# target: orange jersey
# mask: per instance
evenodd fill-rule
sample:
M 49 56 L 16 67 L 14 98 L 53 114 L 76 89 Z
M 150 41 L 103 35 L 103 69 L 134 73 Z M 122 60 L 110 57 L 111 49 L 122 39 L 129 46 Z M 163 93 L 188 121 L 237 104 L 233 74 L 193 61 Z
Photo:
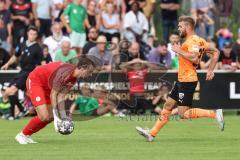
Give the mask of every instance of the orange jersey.
M 196 35 L 191 35 L 193 36 L 188 37 L 182 45 L 181 48 L 186 52 L 198 52 L 199 54 L 198 59 L 198 63 L 195 64 L 189 60 L 188 60 L 181 56 L 179 56 L 179 64 L 178 77 L 178 81 L 181 82 L 191 82 L 198 81 L 198 79 L 196 69 L 199 64 L 203 54 L 208 45 L 208 43 L 202 38 Z

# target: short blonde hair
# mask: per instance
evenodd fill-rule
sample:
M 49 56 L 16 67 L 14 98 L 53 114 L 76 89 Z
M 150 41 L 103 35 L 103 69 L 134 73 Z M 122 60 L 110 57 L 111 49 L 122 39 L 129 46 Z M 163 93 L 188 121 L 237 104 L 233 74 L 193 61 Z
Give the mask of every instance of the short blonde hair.
M 184 22 L 191 26 L 193 28 L 195 28 L 195 21 L 193 17 L 189 16 L 180 16 L 178 21 L 180 22 Z

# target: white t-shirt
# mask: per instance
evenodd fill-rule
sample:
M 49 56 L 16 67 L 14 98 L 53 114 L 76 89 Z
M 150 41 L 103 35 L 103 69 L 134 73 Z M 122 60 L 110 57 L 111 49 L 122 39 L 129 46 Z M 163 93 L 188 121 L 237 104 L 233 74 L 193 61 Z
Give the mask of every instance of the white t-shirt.
M 56 53 L 60 48 L 61 50 L 61 43 L 64 41 L 69 41 L 70 43 L 70 39 L 68 37 L 64 36 L 63 36 L 61 40 L 58 41 L 56 40 L 51 36 L 47 37 L 43 42 L 43 44 L 47 45 L 49 50 L 50 55 L 53 61 L 54 60 L 55 60 Z
M 144 30 L 148 31 L 149 27 L 149 25 L 146 17 L 142 12 L 138 12 L 137 17 L 136 16 L 133 12 L 134 11 L 131 11 L 127 12 L 124 18 L 124 29 L 128 28 L 128 27 L 135 31 L 136 33 L 141 34 L 142 34 L 143 30 Z M 138 21 L 137 19 L 138 17 Z
M 172 60 L 175 56 L 176 56 L 176 54 L 173 50 L 172 52 L 172 44 L 170 43 L 168 43 L 168 48 L 166 49 L 170 52 Z
M 51 0 L 53 1 L 52 8 L 52 15 L 55 19 L 56 18 L 59 16 L 60 10 L 57 9 L 55 5 L 59 4 L 63 4 L 64 0 Z
M 53 1 L 51 0 L 31 0 L 31 2 L 36 4 L 37 6 L 37 10 L 38 18 L 45 19 L 49 19 L 51 18 L 50 14 L 51 15 L 50 11 L 50 7 L 53 5 Z

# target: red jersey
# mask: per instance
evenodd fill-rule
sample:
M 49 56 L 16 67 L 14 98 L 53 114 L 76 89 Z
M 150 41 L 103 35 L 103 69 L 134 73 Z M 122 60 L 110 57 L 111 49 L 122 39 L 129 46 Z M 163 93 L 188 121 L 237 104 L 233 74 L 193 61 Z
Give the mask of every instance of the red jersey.
M 130 92 L 131 94 L 138 93 L 144 93 L 144 86 L 145 78 L 147 74 L 147 70 L 145 68 L 144 70 L 136 71 L 130 71 L 127 73 L 129 82 L 130 84 Z
M 76 82 L 76 78 L 72 77 L 72 74 L 76 67 L 76 66 L 73 65 L 60 62 L 53 62 L 51 63 L 37 67 L 30 73 L 26 83 L 27 88 L 27 92 L 34 106 L 38 106 L 44 104 L 51 104 L 50 97 L 51 90 L 53 89 L 58 92 L 67 92 Z
M 55 89 L 56 91 L 60 91 L 64 88 L 62 87 L 66 87 L 69 89 L 70 85 L 72 87 L 76 82 L 76 78 L 71 77 L 72 74 L 76 66 L 73 65 L 60 62 L 53 62 L 48 64 L 36 67 L 29 75 L 30 82 L 29 80 L 28 83 L 33 83 L 30 85 L 35 85 L 40 86 L 48 90 L 50 90 Z

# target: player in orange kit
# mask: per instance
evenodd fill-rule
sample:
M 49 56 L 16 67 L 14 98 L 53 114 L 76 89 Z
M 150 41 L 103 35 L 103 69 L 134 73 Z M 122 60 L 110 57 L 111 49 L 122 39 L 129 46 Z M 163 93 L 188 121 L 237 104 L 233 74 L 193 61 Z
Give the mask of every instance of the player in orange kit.
M 212 80 L 214 77 L 214 73 L 213 71 L 217 62 L 218 62 L 219 52 L 216 48 L 212 48 L 208 47 L 208 43 L 202 38 L 196 35 L 194 31 L 195 22 L 193 18 L 189 16 L 181 16 L 179 19 L 178 29 L 181 37 L 185 40 L 182 45 L 178 44 L 173 44 L 172 50 L 179 55 L 179 61 L 178 80 L 175 84 L 166 102 L 159 118 L 151 130 L 140 128 L 142 127 L 136 127 L 138 133 L 146 138 L 150 142 L 154 140 L 154 138 L 165 125 L 169 120 L 170 115 L 171 117 L 171 112 L 174 108 L 177 103 L 178 107 L 178 111 L 181 118 L 188 119 L 198 118 L 205 117 L 216 119 L 219 124 L 221 130 L 224 131 L 224 121 L 223 116 L 222 109 L 215 110 L 208 110 L 197 108 L 192 108 L 192 101 L 194 92 L 198 82 L 198 79 L 196 69 L 199 64 L 203 54 L 208 53 L 211 59 L 211 63 L 207 71 L 206 80 Z

